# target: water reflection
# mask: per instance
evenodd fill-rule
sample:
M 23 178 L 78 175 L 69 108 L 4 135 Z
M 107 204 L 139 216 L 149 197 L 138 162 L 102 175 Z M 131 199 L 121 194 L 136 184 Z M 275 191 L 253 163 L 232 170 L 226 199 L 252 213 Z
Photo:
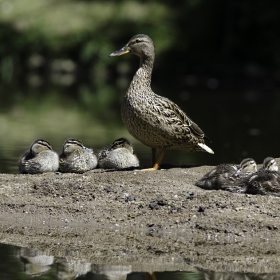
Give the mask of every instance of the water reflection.
M 45 274 L 47 271 L 51 269 L 51 267 L 54 263 L 54 256 L 49 256 L 45 254 L 41 254 L 34 250 L 26 248 L 17 248 L 16 253 L 17 257 L 20 259 L 24 266 L 24 272 L 29 275 L 35 277 L 35 276 L 39 276 Z
M 131 273 L 132 272 L 132 268 L 131 265 L 123 266 L 118 265 L 100 264 L 92 264 L 92 267 L 91 272 L 93 273 L 94 277 L 92 277 L 92 279 L 109 280 L 125 280 L 127 279 L 127 275 Z
M 0 244 L 0 257 L 1 261 L 0 278 L 4 279 L 30 279 L 36 277 L 36 279 L 47 279 L 70 280 L 77 279 L 100 280 L 184 280 L 182 279 L 191 280 L 229 280 L 233 279 L 237 280 L 274 279 L 279 279 L 280 273 L 245 273 L 240 271 L 222 272 L 193 267 L 192 271 L 144 271 L 136 272 L 132 265 L 109 264 L 91 263 L 84 260 L 78 260 L 65 255 L 53 256 L 46 251 L 42 251 L 8 245 Z
M 70 258 L 60 257 L 59 257 L 55 259 L 55 261 L 57 274 L 57 278 L 60 280 L 66 280 L 75 279 L 81 276 L 85 275 L 91 271 L 91 264 L 86 262 L 83 262 L 79 260 L 74 260 Z
M 177 279 L 203 279 L 201 273 L 189 272 L 167 272 L 163 273 L 151 272 L 132 272 L 132 265 L 121 265 L 103 264 L 91 263 L 80 260 L 73 259 L 68 256 L 54 256 L 50 255 L 46 252 L 33 250 L 34 249 L 24 248 L 8 245 L 0 244 L 0 255 L 3 267 L 7 264 L 11 262 L 15 264 L 12 270 L 8 271 L 4 269 L 0 269 L 0 278 L 4 275 L 11 277 L 17 275 L 18 279 L 28 279 L 24 276 L 35 277 L 44 276 L 44 279 L 52 279 L 65 280 L 80 279 L 103 280 L 144 280 Z

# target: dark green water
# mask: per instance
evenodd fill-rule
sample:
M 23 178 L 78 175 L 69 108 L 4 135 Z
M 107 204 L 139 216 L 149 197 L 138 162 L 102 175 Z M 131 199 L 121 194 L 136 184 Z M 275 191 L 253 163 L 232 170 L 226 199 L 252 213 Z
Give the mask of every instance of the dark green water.
M 42 138 L 50 142 L 54 149 L 60 154 L 65 138 L 74 137 L 83 141 L 85 145 L 97 151 L 119 137 L 125 136 L 131 141 L 142 166 L 150 166 L 151 149 L 136 140 L 128 133 L 121 120 L 120 112 L 121 102 L 124 90 L 105 89 L 97 91 L 92 91 L 86 86 L 68 89 L 51 87 L 47 89 L 8 87 L 1 87 L 0 97 L 2 101 L 0 107 L 0 173 L 18 173 L 17 163 L 20 157 L 35 139 Z M 245 157 L 252 157 L 260 164 L 266 156 L 279 157 L 278 144 L 280 137 L 279 128 L 280 110 L 280 93 L 276 90 L 265 91 L 251 90 L 230 90 L 193 89 L 188 91 L 182 91 L 168 97 L 175 102 L 199 125 L 212 141 L 212 143 L 206 143 L 215 151 L 214 155 L 203 153 L 189 153 L 177 151 L 168 151 L 162 163 L 178 166 L 185 165 L 214 165 L 224 162 L 233 162 L 238 163 Z

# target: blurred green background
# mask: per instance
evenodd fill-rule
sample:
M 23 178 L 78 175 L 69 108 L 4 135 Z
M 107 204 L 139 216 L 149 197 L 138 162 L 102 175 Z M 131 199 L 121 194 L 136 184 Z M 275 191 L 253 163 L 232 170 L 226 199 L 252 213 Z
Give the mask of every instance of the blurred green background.
M 217 164 L 223 162 L 237 162 L 248 156 L 255 158 L 260 164 L 265 156 L 278 156 L 280 101 L 279 89 L 280 73 L 280 40 L 279 35 L 280 3 L 273 1 L 196 0 L 174 1 L 143 1 L 39 0 L 0 0 L 0 172 L 17 172 L 17 162 L 20 156 L 36 138 L 43 138 L 49 141 L 57 152 L 61 151 L 64 140 L 68 137 L 77 137 L 96 151 L 121 136 L 126 136 L 131 140 L 143 166 L 148 166 L 150 162 L 150 150 L 129 135 L 121 121 L 120 108 L 122 98 L 139 64 L 138 58 L 130 55 L 119 58 L 109 58 L 109 54 L 125 45 L 132 36 L 138 33 L 148 34 L 156 44 L 156 57 L 151 88 L 158 94 L 169 97 L 185 110 L 213 141 L 209 146 L 216 152 L 214 156 L 202 153 L 191 154 L 170 151 L 164 159 L 165 164 L 184 165 Z

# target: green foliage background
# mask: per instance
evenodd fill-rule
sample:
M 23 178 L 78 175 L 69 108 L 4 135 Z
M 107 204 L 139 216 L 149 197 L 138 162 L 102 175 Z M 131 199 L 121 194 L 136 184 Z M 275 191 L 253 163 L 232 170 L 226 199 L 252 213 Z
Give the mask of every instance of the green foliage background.
M 160 77 L 177 77 L 187 73 L 198 74 L 208 73 L 246 74 L 246 65 L 251 62 L 258 69 L 270 71 L 275 71 L 279 69 L 280 59 L 279 51 L 280 41 L 277 35 L 279 30 L 280 4 L 274 1 L 251 1 L 217 0 L 141 1 L 125 0 L 121 1 L 45 0 L 1 0 L 0 5 L 0 39 L 1 75 L 4 79 L 9 80 L 9 66 L 14 65 L 14 75 L 19 76 L 26 73 L 26 69 L 30 69 L 29 59 L 34 55 L 40 55 L 44 61 L 40 65 L 46 72 L 55 58 L 72 59 L 78 66 L 77 80 L 87 80 L 95 85 L 102 84 L 110 78 L 113 70 L 119 61 L 109 59 L 108 54 L 124 45 L 132 35 L 139 33 L 146 33 L 154 40 L 157 52 L 157 62 L 156 67 L 160 69 Z

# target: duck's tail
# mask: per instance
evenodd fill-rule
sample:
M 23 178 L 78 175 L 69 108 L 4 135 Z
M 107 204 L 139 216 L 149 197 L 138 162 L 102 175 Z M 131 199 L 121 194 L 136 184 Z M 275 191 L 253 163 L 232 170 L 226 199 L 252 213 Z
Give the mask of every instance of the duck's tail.
M 214 154 L 214 151 L 206 145 L 202 143 L 198 143 L 199 146 L 204 150 L 209 153 Z

